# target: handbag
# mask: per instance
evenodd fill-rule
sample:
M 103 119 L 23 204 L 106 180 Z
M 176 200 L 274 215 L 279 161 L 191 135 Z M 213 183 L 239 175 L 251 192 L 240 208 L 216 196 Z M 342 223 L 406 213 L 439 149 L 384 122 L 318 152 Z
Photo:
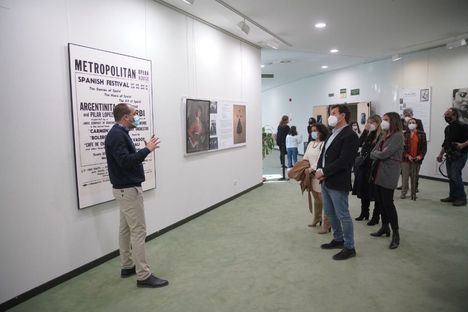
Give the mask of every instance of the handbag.
M 376 178 L 378 169 L 380 164 L 380 160 L 376 159 L 375 161 L 374 159 L 371 165 L 370 175 L 369 178 L 369 182 L 374 182 Z
M 355 159 L 354 168 L 360 168 L 364 162 L 365 161 L 365 157 L 361 156 L 357 156 Z

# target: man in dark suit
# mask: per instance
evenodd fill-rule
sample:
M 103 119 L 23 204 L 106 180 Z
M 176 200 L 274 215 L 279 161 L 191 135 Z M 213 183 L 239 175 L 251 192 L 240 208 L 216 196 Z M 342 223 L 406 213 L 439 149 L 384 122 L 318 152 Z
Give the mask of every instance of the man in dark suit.
M 356 255 L 354 244 L 353 223 L 349 211 L 349 206 L 348 202 L 349 192 L 352 188 L 351 181 L 351 172 L 354 161 L 357 154 L 359 140 L 356 134 L 348 124 L 350 116 L 350 109 L 345 105 L 335 105 L 331 107 L 331 114 L 328 120 L 329 126 L 333 127 L 332 133 L 326 141 L 318 162 L 316 176 L 321 182 L 323 203 L 325 212 L 331 223 L 333 231 L 333 239 L 330 243 L 321 245 L 321 249 L 333 249 L 338 248 L 343 249 L 332 258 L 336 260 L 345 260 Z

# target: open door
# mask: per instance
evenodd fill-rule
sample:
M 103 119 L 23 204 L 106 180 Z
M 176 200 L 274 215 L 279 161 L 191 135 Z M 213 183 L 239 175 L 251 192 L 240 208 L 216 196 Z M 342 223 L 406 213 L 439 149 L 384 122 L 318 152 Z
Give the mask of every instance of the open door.
M 357 103 L 357 122 L 361 131 L 361 134 L 364 129 L 366 122 L 369 117 L 370 113 L 370 102 L 359 102 L 361 103 Z
M 312 116 L 316 119 L 318 123 L 321 123 L 325 125 L 328 125 L 328 105 L 320 105 L 318 106 L 314 106 Z

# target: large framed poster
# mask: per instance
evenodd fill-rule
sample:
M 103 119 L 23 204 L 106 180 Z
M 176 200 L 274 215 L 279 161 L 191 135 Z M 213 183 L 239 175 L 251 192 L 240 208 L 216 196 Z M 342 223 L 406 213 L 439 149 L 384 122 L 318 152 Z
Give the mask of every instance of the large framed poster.
M 185 105 L 186 119 L 186 127 L 185 131 L 186 135 L 186 155 L 203 152 L 214 151 L 246 145 L 246 107 L 245 103 L 233 101 L 197 99 L 183 98 L 183 104 Z
M 430 86 L 425 88 L 415 88 L 399 89 L 399 109 L 401 115 L 405 108 L 412 108 L 414 117 L 421 120 L 425 131 L 427 140 L 430 141 L 431 123 L 430 124 L 431 116 L 431 110 L 432 94 Z
M 72 105 L 75 157 L 75 163 L 79 209 L 105 202 L 113 199 L 112 190 L 108 175 L 104 141 L 107 133 L 114 124 L 113 109 L 118 103 L 127 103 L 136 107 L 141 119 L 141 126 L 129 132 L 137 150 L 145 147 L 144 140 L 151 137 L 153 133 L 151 60 L 144 59 L 69 43 L 69 54 L 70 78 Z M 146 180 L 142 186 L 144 191 L 155 187 L 154 156 L 152 152 L 143 163 Z

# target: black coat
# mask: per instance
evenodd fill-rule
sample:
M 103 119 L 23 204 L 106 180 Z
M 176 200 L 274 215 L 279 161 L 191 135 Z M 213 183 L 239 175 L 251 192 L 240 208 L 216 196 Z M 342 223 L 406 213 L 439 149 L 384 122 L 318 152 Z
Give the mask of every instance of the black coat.
M 370 132 L 365 129 L 360 138 L 361 152 L 359 156 L 359 165 L 357 159 L 354 169 L 354 174 L 355 176 L 352 194 L 357 196 L 359 198 L 366 199 L 370 201 L 374 201 L 374 187 L 372 182 L 370 182 L 370 178 L 372 161 L 370 158 L 370 153 L 373 149 L 377 143 L 380 137 L 376 138 L 376 131 Z
M 317 165 L 317 169 L 321 168 L 326 178 L 323 183 L 325 183 L 326 187 L 334 190 L 343 191 L 349 191 L 352 189 L 351 182 L 351 172 L 357 153 L 359 142 L 358 136 L 356 134 L 349 125 L 346 125 L 334 139 L 330 146 L 325 151 L 325 147 L 330 137 L 325 142 Z M 322 160 L 325 154 L 325 166 L 322 168 Z

